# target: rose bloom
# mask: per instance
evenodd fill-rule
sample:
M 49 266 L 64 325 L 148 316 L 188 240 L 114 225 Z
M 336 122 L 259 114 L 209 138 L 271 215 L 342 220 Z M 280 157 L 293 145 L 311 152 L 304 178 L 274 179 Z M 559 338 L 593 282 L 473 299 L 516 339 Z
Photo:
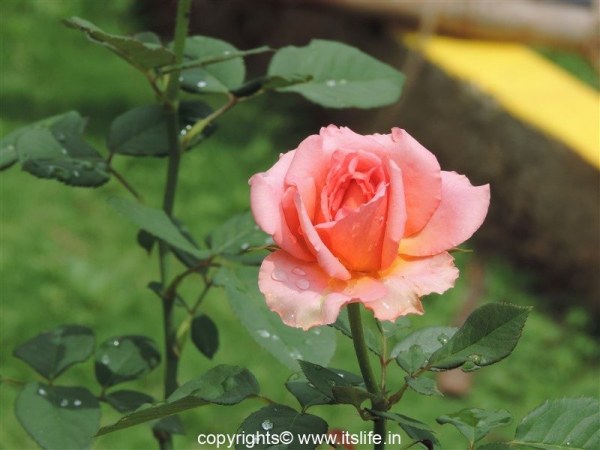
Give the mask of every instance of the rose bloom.
M 270 309 L 276 312 L 287 325 L 305 329 L 334 322 L 345 304 L 359 302 L 372 311 L 377 319 L 391 321 L 408 314 L 423 314 L 420 297 L 434 292 L 440 294 L 453 286 L 459 273 L 448 251 L 468 239 L 481 225 L 487 213 L 490 198 L 489 185 L 474 187 L 465 176 L 441 170 L 437 158 L 403 130 L 395 127 L 389 135 L 359 135 L 347 128 L 339 128 L 331 125 L 301 142 L 297 149 L 284 153 L 270 170 L 251 176 L 251 208 L 257 224 L 271 236 L 280 249 L 266 257 L 260 269 L 258 284 Z

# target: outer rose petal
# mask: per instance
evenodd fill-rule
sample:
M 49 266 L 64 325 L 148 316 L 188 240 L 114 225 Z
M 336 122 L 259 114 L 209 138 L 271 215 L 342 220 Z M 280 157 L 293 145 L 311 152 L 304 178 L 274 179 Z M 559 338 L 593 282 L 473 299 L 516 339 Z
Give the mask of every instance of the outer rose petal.
M 403 236 L 409 236 L 419 231 L 425 226 L 440 203 L 441 193 L 441 185 L 440 166 L 435 156 L 405 131 L 399 128 L 393 128 L 391 135 L 373 135 L 372 137 L 385 146 L 388 157 L 398 164 L 402 172 L 406 205 L 407 219 Z
M 289 228 L 283 213 L 281 204 L 284 193 L 284 178 L 294 156 L 294 150 L 282 155 L 272 168 L 266 172 L 256 174 L 250 178 L 249 183 L 251 187 L 251 209 L 255 220 L 259 227 L 268 234 L 273 236 L 274 241 L 282 248 L 297 257 L 306 260 L 312 260 L 313 256 L 300 244 Z
M 401 170 L 392 159 L 388 163 L 390 182 L 388 189 L 388 207 L 386 217 L 386 228 L 382 246 L 382 252 L 380 266 L 381 269 L 387 269 L 393 262 L 397 255 L 400 241 L 404 233 L 407 216 L 403 183 Z
M 465 176 L 452 172 L 442 172 L 442 199 L 439 206 L 425 227 L 418 233 L 401 241 L 399 253 L 404 255 L 421 256 L 435 255 L 455 247 L 468 239 L 482 224 L 487 214 L 490 198 L 489 185 L 474 187 Z
M 259 274 L 259 289 L 265 296 L 268 307 L 279 315 L 286 325 L 308 329 L 315 326 L 333 323 L 336 319 L 342 306 L 358 299 L 371 301 L 386 295 L 388 291 L 381 282 L 369 277 L 363 277 L 346 282 L 333 279 L 321 269 L 317 263 L 309 263 L 299 260 L 280 250 L 266 257 L 261 266 Z
M 459 274 L 458 269 L 454 266 L 452 256 L 445 252 L 434 256 L 423 258 L 403 258 L 399 256 L 390 268 L 380 276 L 380 280 L 388 289 L 388 293 L 384 297 L 371 301 L 363 300 L 365 306 L 373 311 L 376 319 L 393 321 L 399 317 L 411 314 L 421 315 L 424 311 L 421 304 L 420 297 L 434 292 L 440 294 L 452 287 Z

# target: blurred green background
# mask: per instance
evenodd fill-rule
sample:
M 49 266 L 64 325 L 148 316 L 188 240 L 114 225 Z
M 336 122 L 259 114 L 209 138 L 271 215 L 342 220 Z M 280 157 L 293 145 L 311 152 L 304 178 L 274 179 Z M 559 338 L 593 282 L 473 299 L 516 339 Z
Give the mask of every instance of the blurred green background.
M 14 167 L 0 175 L 0 374 L 25 381 L 38 377 L 11 354 L 13 347 L 39 332 L 64 323 L 77 323 L 93 327 L 99 341 L 118 334 L 146 334 L 161 340 L 161 306 L 145 285 L 158 277 L 156 261 L 135 245 L 136 230 L 113 213 L 104 200 L 111 195 L 128 195 L 114 181 L 97 190 L 72 189 L 53 181 L 38 180 Z M 99 148 L 104 149 L 104 134 L 112 117 L 136 105 L 153 101 L 152 94 L 141 76 L 105 50 L 86 41 L 81 35 L 62 26 L 59 19 L 77 14 L 112 32 L 130 33 L 141 29 L 129 12 L 131 2 L 122 0 L 108 2 L 4 0 L 0 8 L 1 107 L 0 135 L 29 122 L 74 108 L 90 118 L 88 137 Z M 494 438 L 510 437 L 520 417 L 547 398 L 598 395 L 598 342 L 583 331 L 590 319 L 584 310 L 573 308 L 559 318 L 547 316 L 543 299 L 529 290 L 530 275 L 499 259 L 485 260 L 485 301 L 504 301 L 535 306 L 515 353 L 501 363 L 475 373 L 472 391 L 463 398 L 425 398 L 409 392 L 397 410 L 431 424 L 437 416 L 469 406 L 494 409 L 508 408 L 516 418 L 512 425 L 495 432 Z M 248 177 L 271 166 L 279 153 L 293 148 L 304 136 L 317 132 L 319 124 L 302 113 L 304 102 L 295 98 L 272 96 L 244 104 L 224 117 L 214 137 L 184 157 L 175 213 L 200 237 L 234 213 L 248 210 Z M 238 324 L 222 292 L 215 289 L 205 303 L 207 312 L 215 319 L 221 332 L 221 347 L 212 362 L 187 345 L 182 362 L 179 380 L 186 381 L 220 362 L 247 366 L 259 379 L 264 395 L 295 406 L 295 401 L 282 385 L 291 372 L 262 350 Z M 189 435 L 176 438 L 176 448 L 199 448 L 194 436 L 200 433 L 232 433 L 249 413 L 262 405 L 253 399 L 235 407 L 206 407 L 181 415 Z M 118 158 L 117 166 L 145 196 L 150 204 L 159 205 L 165 170 L 165 160 Z M 450 324 L 469 292 L 467 269 L 454 289 L 445 295 L 425 298 L 426 315 L 411 319 L 413 326 Z M 17 390 L 5 384 L 0 385 L 0 449 L 28 449 L 36 446 L 18 424 L 12 410 Z M 97 439 L 94 449 L 144 449 L 157 447 L 148 427 L 143 425 Z M 370 425 L 359 420 L 351 407 L 314 407 L 331 425 L 355 432 L 370 429 Z M 61 384 L 85 384 L 95 392 L 92 360 L 71 369 L 60 379 Z M 350 341 L 340 336 L 332 366 L 358 372 Z M 160 398 L 162 370 L 157 370 L 142 380 L 122 387 L 144 390 Z M 453 428 L 436 426 L 440 439 L 449 450 L 465 447 Z M 103 405 L 103 425 L 114 421 L 119 415 Z M 469 265 L 474 256 L 470 253 L 457 255 L 461 269 Z M 403 373 L 397 368 L 390 371 L 391 384 L 400 385 Z M 189 293 L 199 289 L 191 281 L 184 287 Z

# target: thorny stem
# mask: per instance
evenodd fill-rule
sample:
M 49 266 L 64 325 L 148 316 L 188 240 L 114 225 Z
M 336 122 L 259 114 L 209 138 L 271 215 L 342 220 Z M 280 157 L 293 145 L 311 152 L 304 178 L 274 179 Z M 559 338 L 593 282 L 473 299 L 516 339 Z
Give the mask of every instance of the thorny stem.
M 172 216 L 178 179 L 181 151 L 181 145 L 179 139 L 179 121 L 178 114 L 179 102 L 178 97 L 180 85 L 180 71 L 176 70 L 170 75 L 164 98 L 164 105 L 168 115 L 168 126 L 169 156 L 166 182 L 163 200 L 163 209 L 167 215 Z M 176 329 L 174 323 L 174 298 L 163 298 L 163 323 L 165 346 L 165 361 L 164 394 L 165 400 L 177 387 L 177 376 L 179 357 L 176 351 Z M 175 55 L 175 64 L 182 64 L 185 42 L 188 32 L 191 4 L 191 0 L 180 0 L 178 4 L 173 48 Z M 168 265 L 167 258 L 170 250 L 162 241 L 159 248 L 159 263 L 161 282 L 164 286 L 168 279 Z M 173 448 L 172 436 L 168 433 L 155 433 L 161 450 L 169 450 Z
M 387 401 L 383 398 L 382 392 L 378 384 L 370 363 L 367 346 L 365 340 L 361 318 L 360 303 L 348 304 L 348 315 L 355 351 L 361 372 L 368 392 L 374 395 L 372 402 L 372 409 L 379 411 L 387 411 Z M 377 416 L 374 420 L 374 434 L 380 436 L 380 442 L 374 445 L 374 450 L 383 450 L 385 447 L 385 419 Z

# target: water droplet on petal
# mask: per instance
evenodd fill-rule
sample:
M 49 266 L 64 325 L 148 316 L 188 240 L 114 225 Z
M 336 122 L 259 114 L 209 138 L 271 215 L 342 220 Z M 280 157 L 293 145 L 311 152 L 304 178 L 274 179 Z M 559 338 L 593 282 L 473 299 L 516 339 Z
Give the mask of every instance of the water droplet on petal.
M 207 82 L 205 81 L 200 81 L 198 83 L 197 81 L 196 87 L 202 89 L 200 88 L 205 88 L 207 86 Z
M 304 290 L 308 289 L 310 286 L 310 282 L 306 279 L 300 279 L 295 282 L 296 286 L 301 289 Z
M 325 86 L 331 87 L 335 87 L 337 83 L 335 80 L 331 79 L 329 80 L 327 80 L 325 84 L 327 85 Z
M 42 388 L 39 388 L 38 391 L 37 391 L 40 396 L 45 396 L 46 394 L 46 390 Z
M 391 309 L 390 305 L 386 302 L 382 302 L 381 304 L 385 309 L 389 310 Z
M 379 216 L 377 219 L 378 222 L 381 223 L 384 221 L 384 217 L 383 216 Z
M 265 330 L 258 330 L 257 333 L 260 337 L 265 338 L 269 338 L 270 336 L 270 335 L 269 331 Z
M 273 280 L 282 282 L 287 281 L 287 276 L 286 272 L 280 269 L 276 269 L 272 272 L 271 276 Z
M 68 400 L 66 399 L 62 399 L 60 402 L 60 406 L 63 407 L 69 406 L 68 405 Z
M 266 431 L 270 430 L 273 428 L 273 424 L 268 418 L 261 423 L 261 427 Z
M 81 406 L 82 405 L 82 401 L 78 399 L 75 399 L 73 402 L 74 406 L 77 407 Z
M 101 359 L 101 362 L 106 365 L 108 365 L 110 363 L 110 359 L 108 355 L 103 355 Z
M 306 274 L 306 272 L 300 268 L 298 267 L 297 267 L 293 269 L 292 272 L 293 273 L 300 276 L 305 276 Z

